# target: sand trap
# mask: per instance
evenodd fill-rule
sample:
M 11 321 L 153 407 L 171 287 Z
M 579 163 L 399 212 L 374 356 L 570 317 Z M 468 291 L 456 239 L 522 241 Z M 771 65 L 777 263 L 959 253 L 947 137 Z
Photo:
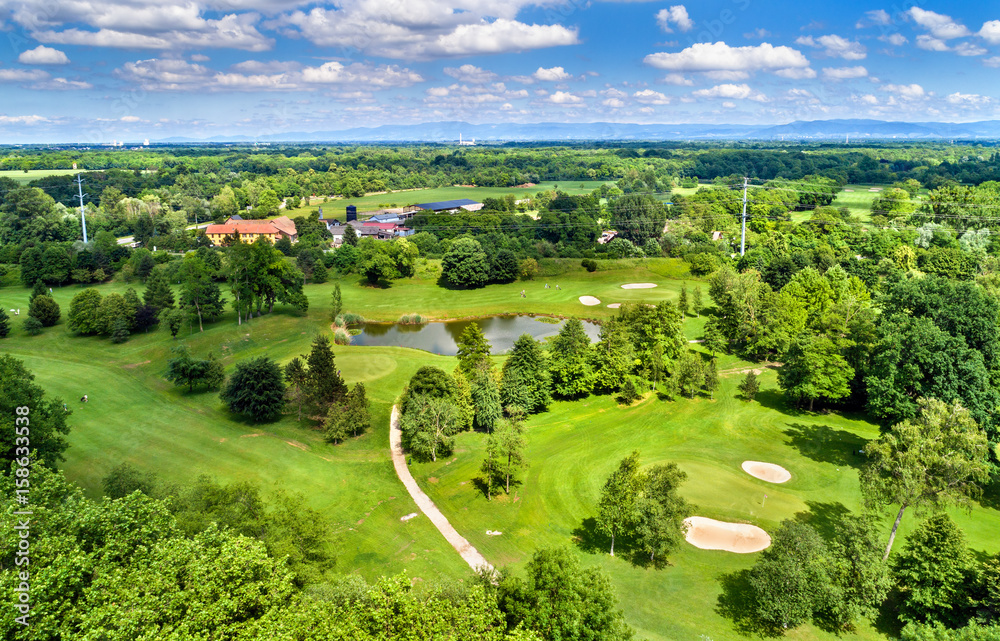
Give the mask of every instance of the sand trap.
M 754 461 L 744 461 L 741 466 L 745 472 L 759 479 L 772 483 L 783 483 L 787 481 L 791 478 L 790 472 L 784 468 L 778 465 L 769 463 Z
M 658 286 L 657 284 L 653 283 L 631 283 L 621 285 L 621 289 L 643 289 L 654 288 Z
M 600 304 L 602 302 L 598 298 L 591 296 L 580 296 L 579 300 L 583 305 L 590 306 L 595 306 Z
M 613 309 L 617 309 L 621 307 L 621 303 L 612 303 L 607 305 L 607 307 Z
M 685 538 L 689 543 L 701 549 L 712 550 L 721 550 L 738 553 L 751 553 L 760 551 L 770 546 L 771 542 L 770 536 L 762 529 L 753 525 L 722 522 L 704 517 L 692 516 L 684 520 L 687 530 Z

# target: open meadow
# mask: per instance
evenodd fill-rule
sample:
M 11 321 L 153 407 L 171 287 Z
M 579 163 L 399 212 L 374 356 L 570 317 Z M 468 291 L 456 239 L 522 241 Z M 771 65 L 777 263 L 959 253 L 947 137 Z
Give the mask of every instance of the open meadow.
M 215 351 L 229 369 L 240 359 L 264 354 L 282 363 L 308 351 L 313 336 L 330 331 L 330 297 L 335 281 L 342 285 L 344 308 L 373 320 L 392 321 L 412 311 L 434 319 L 525 313 L 601 320 L 615 313 L 605 305 L 613 302 L 675 300 L 684 278 L 690 291 L 697 283 L 677 258 L 610 262 L 594 273 L 584 272 L 577 261 L 545 261 L 539 279 L 462 292 L 440 288 L 433 277 L 436 260 L 422 266 L 423 278 L 401 280 L 384 289 L 364 286 L 356 275 L 305 288 L 311 305 L 306 315 L 282 309 L 239 326 L 232 311 L 200 332 L 188 325 L 175 341 L 163 327 L 116 346 L 106 339 L 71 335 L 64 320 L 78 287 L 55 288 L 53 295 L 62 308 L 62 321 L 33 338 L 22 332 L 29 290 L 19 287 L 0 287 L 0 306 L 22 309 L 11 336 L 0 343 L 0 349 L 24 360 L 48 393 L 61 397 L 73 412 L 64 470 L 92 496 L 99 496 L 101 477 L 122 461 L 180 484 L 206 473 L 222 481 L 251 480 L 267 491 L 280 487 L 300 494 L 327 519 L 337 540 L 337 571 L 372 577 L 402 571 L 424 580 L 468 577 L 468 567 L 424 516 L 401 522 L 401 517 L 419 511 L 394 473 L 389 453 L 388 422 L 392 404 L 417 368 L 431 364 L 451 372 L 457 359 L 404 348 L 335 346 L 336 362 L 348 384 L 363 380 L 372 403 L 373 431 L 335 447 L 324 442 L 320 432 L 286 415 L 273 424 L 250 425 L 229 414 L 214 392 L 190 394 L 162 379 L 171 347 L 184 343 L 197 357 Z M 459 435 L 454 456 L 431 463 L 411 463 L 414 477 L 454 526 L 494 565 L 522 566 L 537 547 L 569 545 L 587 566 L 600 566 L 610 575 L 629 623 L 646 639 L 733 639 L 741 636 L 719 608 L 723 577 L 752 565 L 758 555 L 699 550 L 685 543 L 671 555 L 668 567 L 646 567 L 623 548 L 613 559 L 593 523 L 600 486 L 620 459 L 638 448 L 643 466 L 674 461 L 689 475 L 680 493 L 696 506 L 695 515 L 755 524 L 772 533 L 783 518 L 805 519 L 827 534 L 837 515 L 859 509 L 858 469 L 864 459 L 856 453 L 879 429 L 861 416 L 800 412 L 785 405 L 773 369 L 724 356 L 718 361 L 723 383 L 713 397 L 664 401 L 651 394 L 631 407 L 620 407 L 607 395 L 560 403 L 527 421 L 527 469 L 510 495 L 487 501 L 478 483 L 485 436 L 469 432 Z M 1000 550 L 997 490 L 991 487 L 986 505 L 951 513 L 975 550 L 992 554 Z M 757 480 L 739 469 L 744 459 L 778 463 L 791 472 L 791 480 L 780 486 Z M 750 367 L 762 369 L 762 391 L 753 403 L 736 398 L 736 384 Z M 785 635 L 794 640 L 832 639 L 836 636 L 806 624 Z M 895 628 L 880 624 L 843 638 L 885 639 Z M 688 318 L 683 329 L 688 339 L 701 339 L 704 318 Z M 901 542 L 919 520 L 908 512 L 899 531 Z M 655 289 L 621 289 L 629 282 L 657 282 Z M 100 292 L 124 291 L 126 284 L 100 285 Z M 587 308 L 577 299 L 590 295 L 602 304 Z M 707 283 L 700 283 L 707 303 Z

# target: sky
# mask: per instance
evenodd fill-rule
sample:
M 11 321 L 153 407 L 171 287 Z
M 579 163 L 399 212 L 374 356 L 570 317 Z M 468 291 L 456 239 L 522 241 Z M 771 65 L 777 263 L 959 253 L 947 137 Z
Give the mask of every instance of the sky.
M 0 83 L 0 142 L 73 142 L 93 144 L 173 137 L 264 136 L 290 132 L 334 131 L 354 127 L 456 120 L 476 123 L 531 122 L 730 123 L 772 124 L 838 118 L 964 122 L 1000 118 L 1000 1 L 878 3 L 874 1 L 711 0 L 687 3 L 584 0 L 338 0 L 320 3 L 301 0 L 0 0 Z

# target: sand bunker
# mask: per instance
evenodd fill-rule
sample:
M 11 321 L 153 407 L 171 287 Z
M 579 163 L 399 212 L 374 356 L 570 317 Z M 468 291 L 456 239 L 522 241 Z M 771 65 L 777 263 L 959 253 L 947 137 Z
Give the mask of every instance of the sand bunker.
M 580 296 L 579 300 L 582 304 L 588 306 L 593 306 L 598 305 L 602 302 L 598 298 L 591 296 Z
M 721 550 L 738 553 L 751 553 L 760 551 L 770 546 L 771 542 L 770 536 L 762 529 L 752 525 L 723 522 L 703 517 L 693 516 L 688 518 L 684 522 L 687 527 L 686 540 L 697 548 L 709 550 Z
M 643 289 L 654 288 L 658 286 L 657 284 L 653 283 L 631 283 L 621 285 L 621 289 Z
M 741 466 L 745 472 L 759 479 L 772 483 L 783 483 L 787 481 L 791 478 L 790 472 L 784 468 L 778 465 L 769 463 L 754 461 L 744 461 Z
M 621 303 L 612 303 L 607 305 L 607 307 L 613 309 L 617 309 L 621 307 Z

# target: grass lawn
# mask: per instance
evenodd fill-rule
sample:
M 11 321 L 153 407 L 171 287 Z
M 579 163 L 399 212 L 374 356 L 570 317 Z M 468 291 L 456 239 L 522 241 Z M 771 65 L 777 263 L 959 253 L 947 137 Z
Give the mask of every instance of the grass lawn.
M 10 178 L 23 185 L 35 180 L 49 176 L 58 176 L 82 174 L 86 174 L 88 170 L 58 169 L 38 169 L 36 170 L 0 170 L 0 177 L 5 177 Z
M 772 532 L 782 519 L 800 515 L 824 526 L 843 509 L 858 509 L 857 449 L 878 430 L 859 417 L 797 413 L 783 407 L 772 369 L 762 375 L 764 390 L 754 404 L 733 398 L 744 362 L 726 355 L 718 363 L 725 376 L 715 399 L 665 401 L 649 398 L 630 408 L 620 408 L 607 396 L 555 404 L 550 412 L 529 420 L 527 470 L 513 497 L 487 502 L 475 485 L 485 440 L 481 434 L 462 433 L 454 457 L 434 464 L 412 464 L 413 474 L 457 529 L 493 563 L 520 566 L 539 546 L 570 545 L 587 565 L 601 565 L 611 576 L 630 624 L 648 639 L 731 639 L 739 636 L 716 610 L 720 575 L 751 566 L 755 556 L 698 550 L 685 544 L 671 556 L 672 566 L 651 570 L 604 554 L 605 541 L 589 525 L 601 484 L 618 461 L 636 447 L 644 465 L 673 460 L 690 476 L 682 491 L 698 507 L 697 514 L 725 520 L 746 520 Z M 283 363 L 307 351 L 314 334 L 328 331 L 331 282 L 305 287 L 312 306 L 306 316 L 280 310 L 239 327 L 232 312 L 200 332 L 189 326 L 176 341 L 162 328 L 115 346 L 106 339 L 70 335 L 64 323 L 71 299 L 81 288 L 57 288 L 53 294 L 62 307 L 63 321 L 34 338 L 22 332 L 29 290 L 19 287 L 0 287 L 0 305 L 23 310 L 2 350 L 24 360 L 48 393 L 62 397 L 73 411 L 64 470 L 93 496 L 100 495 L 100 479 L 122 460 L 178 483 L 206 473 L 222 481 L 251 480 L 268 489 L 280 486 L 303 494 L 307 503 L 322 513 L 336 533 L 339 571 L 371 577 L 402 571 L 426 579 L 468 576 L 468 567 L 423 516 L 402 523 L 399 518 L 418 510 L 394 475 L 388 449 L 388 417 L 392 403 L 417 368 L 430 363 L 451 371 L 456 359 L 394 347 L 334 347 L 338 365 L 348 383 L 364 381 L 372 403 L 374 430 L 339 447 L 325 444 L 317 431 L 289 416 L 267 425 L 250 425 L 227 412 L 213 392 L 186 394 L 161 378 L 172 346 L 185 343 L 196 356 L 214 350 L 230 368 L 238 359 L 265 354 Z M 432 276 L 396 282 L 386 289 L 366 288 L 355 275 L 341 280 L 345 309 L 388 322 L 412 311 L 434 318 L 455 318 L 517 312 L 600 319 L 611 315 L 607 302 L 674 300 L 685 277 L 690 291 L 697 283 L 677 260 L 603 262 L 599 271 L 587 274 L 576 261 L 544 261 L 546 275 L 532 282 L 495 285 L 469 292 L 437 288 Z M 980 508 L 954 514 L 975 549 L 996 553 L 1000 512 Z M 774 462 L 792 471 L 792 481 L 777 487 L 747 476 L 738 467 L 746 458 Z M 790 639 L 826 639 L 832 636 L 806 626 L 787 634 Z M 705 318 L 688 318 L 684 330 L 689 339 L 700 338 Z M 621 290 L 626 282 L 656 282 L 657 289 Z M 918 520 L 908 512 L 903 522 L 899 546 Z M 580 295 L 597 295 L 603 304 L 587 308 L 577 301 Z M 864 627 L 857 639 L 886 639 L 880 631 Z M 98 288 L 105 294 L 128 287 L 115 282 Z M 487 537 L 486 529 L 503 531 L 503 536 Z M 86 393 L 90 403 L 77 402 Z

